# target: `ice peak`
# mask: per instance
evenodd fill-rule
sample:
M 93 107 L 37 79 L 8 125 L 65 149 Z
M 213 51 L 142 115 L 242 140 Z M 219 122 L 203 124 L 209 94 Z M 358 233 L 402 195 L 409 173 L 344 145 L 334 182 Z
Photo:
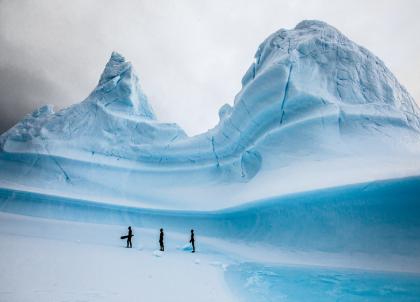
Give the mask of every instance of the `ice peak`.
M 316 38 L 332 42 L 337 41 L 343 44 L 355 44 L 350 40 L 336 28 L 323 21 L 315 20 L 304 20 L 297 24 L 292 31 L 296 31 L 301 32 L 302 35 L 308 36 L 312 36 L 312 38 Z M 294 38 L 299 40 L 299 34 Z
M 89 101 L 97 102 L 98 100 L 110 110 L 128 113 L 129 114 L 140 116 L 147 119 L 156 119 L 154 112 L 149 104 L 146 96 L 141 89 L 140 82 L 130 62 L 129 62 L 120 54 L 114 51 L 106 65 L 99 81 L 98 85 L 91 96 L 89 97 Z
M 113 51 L 111 55 L 110 60 L 116 61 L 125 62 L 125 60 L 124 56 L 123 56 L 119 53 L 115 51 Z
M 242 82 L 247 91 L 261 89 L 257 85 L 264 77 L 271 80 L 265 82 L 264 90 L 273 82 L 273 90 L 278 92 L 283 96 L 286 107 L 295 102 L 295 106 L 302 106 L 301 103 L 310 96 L 323 104 L 323 100 L 342 106 L 344 104 L 350 105 L 377 106 L 390 114 L 398 113 L 404 116 L 410 126 L 416 129 L 420 129 L 419 111 L 413 99 L 382 61 L 368 50 L 350 40 L 338 30 L 325 22 L 316 20 L 303 20 L 293 29 L 280 29 L 269 36 L 259 47 L 255 57 L 255 61 L 245 75 Z M 277 87 L 287 87 L 282 90 L 277 91 Z
M 122 74 L 126 71 L 131 68 L 131 63 L 126 61 L 124 57 L 120 54 L 117 52 L 113 51 L 109 60 L 106 65 L 104 70 L 101 76 L 99 81 L 99 85 L 102 85 L 112 79 Z
M 299 29 L 314 28 L 330 28 L 336 30 L 338 29 L 336 29 L 327 23 L 323 21 L 317 20 L 304 20 L 300 22 L 295 26 L 295 29 Z

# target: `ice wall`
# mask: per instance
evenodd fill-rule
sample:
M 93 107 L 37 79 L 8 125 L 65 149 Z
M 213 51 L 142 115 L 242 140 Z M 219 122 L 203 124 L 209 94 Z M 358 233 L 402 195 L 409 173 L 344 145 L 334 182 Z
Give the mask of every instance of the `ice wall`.
M 177 125 L 159 122 L 140 86 L 132 65 L 117 53 L 113 53 L 94 91 L 82 102 L 55 113 L 50 105 L 38 109 L 0 137 L 0 165 L 8 169 L 1 173 L 2 185 L 43 188 L 47 186 L 65 195 L 69 192 L 101 194 L 111 193 L 116 197 L 154 200 L 169 187 L 166 196 L 177 196 L 177 201 L 188 195 L 187 190 L 175 195 L 177 188 L 192 186 L 207 188 L 194 192 L 194 196 L 206 195 L 228 183 L 245 183 L 260 177 L 260 182 L 272 182 L 284 176 L 283 171 L 304 171 L 316 175 L 316 170 L 333 171 L 340 177 L 351 171 L 351 175 L 343 180 L 354 182 L 366 175 L 368 169 L 373 169 L 393 159 L 405 159 L 418 175 L 420 171 L 420 127 L 419 110 L 413 99 L 379 58 L 347 38 L 335 28 L 321 21 L 303 21 L 291 30 L 282 29 L 269 36 L 259 47 L 254 61 L 242 79 L 242 88 L 235 98 L 233 106 L 226 104 L 219 111 L 220 121 L 214 128 L 200 135 L 189 137 Z M 404 175 L 407 164 L 395 165 L 377 178 L 389 178 L 393 172 Z M 352 167 L 357 158 L 365 161 L 365 167 L 355 171 Z M 262 198 L 279 192 L 270 191 L 257 197 Z M 317 163 L 315 172 L 309 169 Z M 137 188 L 126 184 L 140 184 Z M 324 187 L 332 184 L 326 181 Z M 241 190 L 248 190 L 246 184 Z
M 264 200 L 254 201 L 242 206 L 216 211 L 174 211 L 138 208 L 98 203 L 88 201 L 0 188 L 0 211 L 50 218 L 109 224 L 133 225 L 137 227 L 160 228 L 188 233 L 191 228 L 195 229 L 198 236 L 211 236 L 239 243 L 277 248 L 284 250 L 300 252 L 361 253 L 380 255 L 395 255 L 413 257 L 419 261 L 420 249 L 420 204 L 418 198 L 420 194 L 420 177 L 409 178 L 360 184 L 295 194 Z

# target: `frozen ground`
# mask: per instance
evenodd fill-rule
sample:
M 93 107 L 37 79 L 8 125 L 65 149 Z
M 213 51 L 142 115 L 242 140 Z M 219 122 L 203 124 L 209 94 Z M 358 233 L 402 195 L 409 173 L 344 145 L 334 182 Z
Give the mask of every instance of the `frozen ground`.
M 194 254 L 180 249 L 188 240 L 188 233 L 183 236 L 179 234 L 166 233 L 167 250 L 163 255 L 156 251 L 158 235 L 155 230 L 140 229 L 134 228 L 135 237 L 133 249 L 124 248 L 124 241 L 118 237 L 126 232 L 126 227 L 61 221 L 28 217 L 1 213 L 0 218 L 0 301 L 4 302 L 21 301 L 182 301 L 188 298 L 194 301 L 234 301 L 223 279 L 224 272 L 220 256 L 210 253 L 200 253 Z
M 157 251 L 158 230 L 135 228 L 134 249 L 124 249 L 124 242 L 118 237 L 126 231 L 125 226 L 83 223 L 31 217 L 0 212 L 0 301 L 122 301 L 126 300 L 143 301 L 182 301 L 186 299 L 197 301 L 288 301 L 292 302 L 313 301 L 420 301 L 420 274 L 354 270 L 313 266 L 314 262 L 336 264 L 344 261 L 340 258 L 325 261 L 332 255 L 312 253 L 301 254 L 290 252 L 266 251 L 264 247 L 248 247 L 226 241 L 197 236 L 199 244 L 197 253 L 193 254 L 182 248 L 188 240 L 188 234 L 166 232 L 166 250 L 163 254 Z M 295 263 L 304 260 L 312 259 L 312 266 L 303 266 Z M 270 259 L 284 262 L 267 264 L 263 260 Z M 259 259 L 262 263 L 248 263 Z

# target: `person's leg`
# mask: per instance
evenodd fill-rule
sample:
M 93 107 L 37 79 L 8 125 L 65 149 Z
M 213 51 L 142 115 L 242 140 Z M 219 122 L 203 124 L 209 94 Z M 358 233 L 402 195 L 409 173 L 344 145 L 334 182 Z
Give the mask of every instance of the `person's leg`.
M 130 247 L 129 246 L 130 239 L 128 237 L 127 239 L 127 243 L 126 248 Z
M 192 248 L 193 248 L 192 252 L 195 253 L 195 243 L 193 240 L 192 244 Z
M 132 242 L 130 237 L 130 248 L 132 248 Z

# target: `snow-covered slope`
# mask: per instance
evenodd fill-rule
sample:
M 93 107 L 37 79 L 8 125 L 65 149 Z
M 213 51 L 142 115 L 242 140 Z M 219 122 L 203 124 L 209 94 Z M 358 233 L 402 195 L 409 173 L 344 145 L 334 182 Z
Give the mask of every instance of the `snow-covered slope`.
M 176 124 L 158 123 L 131 65 L 119 54 L 113 53 L 96 88 L 84 102 L 54 113 L 50 106 L 41 107 L 0 137 L 1 151 L 0 158 L 2 186 L 17 187 L 41 191 L 47 186 L 50 192 L 63 195 L 76 194 L 110 200 L 140 200 L 156 207 L 212 208 L 290 192 L 382 178 L 411 175 L 420 173 L 420 114 L 415 102 L 378 57 L 351 41 L 330 25 L 319 21 L 303 21 L 291 30 L 281 30 L 269 36 L 259 47 L 253 63 L 242 79 L 242 89 L 236 96 L 233 107 L 227 104 L 219 110 L 220 121 L 214 128 L 200 135 L 189 137 Z

